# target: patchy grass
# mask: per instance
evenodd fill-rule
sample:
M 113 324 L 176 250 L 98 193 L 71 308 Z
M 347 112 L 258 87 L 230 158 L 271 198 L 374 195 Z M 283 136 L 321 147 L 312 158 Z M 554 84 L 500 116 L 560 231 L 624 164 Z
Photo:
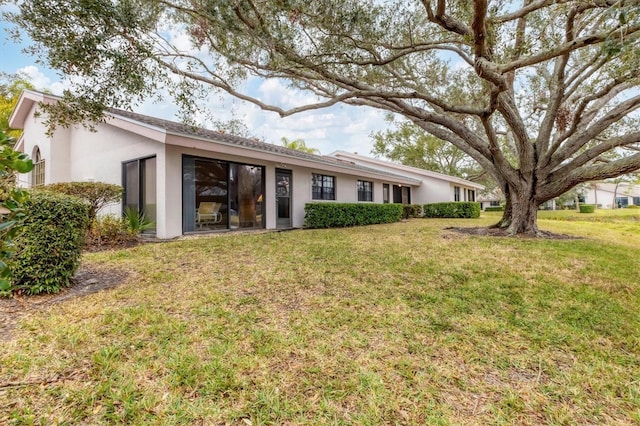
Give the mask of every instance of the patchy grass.
M 84 263 L 96 269 L 127 271 L 127 282 L 115 289 L 54 305 L 23 320 L 13 339 L 0 347 L 0 423 L 31 424 L 336 424 L 637 424 L 640 420 L 640 245 L 624 241 L 638 237 L 637 223 L 599 223 L 541 220 L 543 229 L 571 234 L 590 234 L 582 240 L 531 240 L 465 236 L 441 231 L 445 226 L 479 226 L 496 220 L 487 214 L 478 220 L 420 220 L 358 228 L 225 236 L 146 245 L 130 249 L 84 255 Z

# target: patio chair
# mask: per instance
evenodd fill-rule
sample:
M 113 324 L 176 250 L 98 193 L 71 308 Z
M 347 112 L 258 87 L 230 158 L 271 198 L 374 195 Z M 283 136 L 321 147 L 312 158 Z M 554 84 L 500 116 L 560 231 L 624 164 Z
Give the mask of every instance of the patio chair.
M 196 224 L 200 229 L 204 225 L 216 224 L 222 222 L 222 216 L 219 212 L 222 203 L 216 202 L 201 202 L 196 210 Z

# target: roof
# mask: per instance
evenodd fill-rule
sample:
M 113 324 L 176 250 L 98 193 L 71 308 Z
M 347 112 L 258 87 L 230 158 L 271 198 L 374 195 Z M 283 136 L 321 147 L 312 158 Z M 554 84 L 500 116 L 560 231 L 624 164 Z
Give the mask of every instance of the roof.
M 304 161 L 306 163 L 312 163 L 317 169 L 329 166 L 351 172 L 351 174 L 364 173 L 400 182 L 405 184 L 420 185 L 421 181 L 411 177 L 357 164 L 351 161 L 346 161 L 335 157 L 318 155 L 288 148 L 254 139 L 236 136 L 183 123 L 168 120 L 119 109 L 110 109 L 104 114 L 111 118 L 106 120 L 108 124 L 118 126 L 117 119 L 143 126 L 152 131 L 155 136 L 153 138 L 164 143 L 171 144 L 171 139 L 166 136 L 180 136 L 192 139 L 196 139 L 214 144 L 223 144 L 276 155 L 282 157 Z M 37 102 L 51 103 L 60 100 L 57 96 L 31 90 L 24 90 L 10 118 L 10 127 L 15 128 L 23 128 L 27 116 L 33 105 Z M 130 125 L 126 130 L 135 131 Z
M 337 158 L 346 158 L 357 162 L 359 161 L 365 163 L 371 167 L 379 167 L 390 168 L 396 170 L 400 173 L 404 172 L 437 179 L 459 184 L 478 189 L 484 189 L 483 185 L 462 178 L 428 170 L 385 161 L 364 156 L 357 154 L 344 151 L 336 151 L 330 154 L 330 155 Z

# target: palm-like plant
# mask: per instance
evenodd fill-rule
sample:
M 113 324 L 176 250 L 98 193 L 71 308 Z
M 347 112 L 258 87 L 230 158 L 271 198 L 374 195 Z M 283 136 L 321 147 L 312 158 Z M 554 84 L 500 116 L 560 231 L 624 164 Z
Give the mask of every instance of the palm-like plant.
M 312 154 L 320 154 L 320 152 L 317 148 L 308 147 L 303 139 L 299 138 L 298 139 L 290 140 L 286 137 L 282 137 L 281 139 L 283 147 L 296 150 Z

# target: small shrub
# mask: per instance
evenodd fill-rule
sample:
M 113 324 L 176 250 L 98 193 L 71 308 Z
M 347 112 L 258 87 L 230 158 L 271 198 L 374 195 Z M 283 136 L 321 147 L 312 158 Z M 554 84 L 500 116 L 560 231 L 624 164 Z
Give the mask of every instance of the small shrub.
M 422 206 L 418 204 L 406 204 L 403 207 L 402 219 L 417 218 L 422 217 Z
M 86 201 L 89 205 L 88 215 L 90 220 L 94 219 L 101 208 L 109 204 L 120 202 L 122 198 L 123 190 L 122 186 L 100 182 L 62 182 L 46 185 L 43 189 L 78 197 Z
M 439 203 L 425 204 L 423 209 L 424 213 L 424 217 L 431 218 L 478 218 L 480 215 L 480 204 L 477 202 L 445 202 L 443 203 Z
M 86 240 L 86 245 L 91 249 L 99 249 L 102 247 L 113 247 L 134 244 L 137 240 L 137 236 L 129 231 L 128 227 L 122 218 L 114 215 L 105 215 L 98 218 L 92 222 L 87 232 Z
M 640 206 L 634 205 L 629 205 L 625 208 L 632 209 L 640 209 Z
M 504 206 L 489 206 L 484 209 L 485 212 L 500 212 L 504 211 Z
M 24 230 L 15 238 L 15 256 L 10 263 L 13 274 L 12 281 L 13 289 L 27 294 L 54 293 L 68 286 L 78 266 L 84 237 L 88 221 L 88 205 L 79 198 L 43 191 L 31 192 L 30 198 L 25 204 Z
M 400 220 L 402 216 L 403 208 L 402 204 L 373 204 L 351 203 L 307 203 L 305 206 L 305 228 L 323 228 L 344 227 L 396 222 Z
M 580 213 L 594 213 L 595 209 L 595 205 L 591 204 L 581 204 L 580 203 L 579 208 Z

